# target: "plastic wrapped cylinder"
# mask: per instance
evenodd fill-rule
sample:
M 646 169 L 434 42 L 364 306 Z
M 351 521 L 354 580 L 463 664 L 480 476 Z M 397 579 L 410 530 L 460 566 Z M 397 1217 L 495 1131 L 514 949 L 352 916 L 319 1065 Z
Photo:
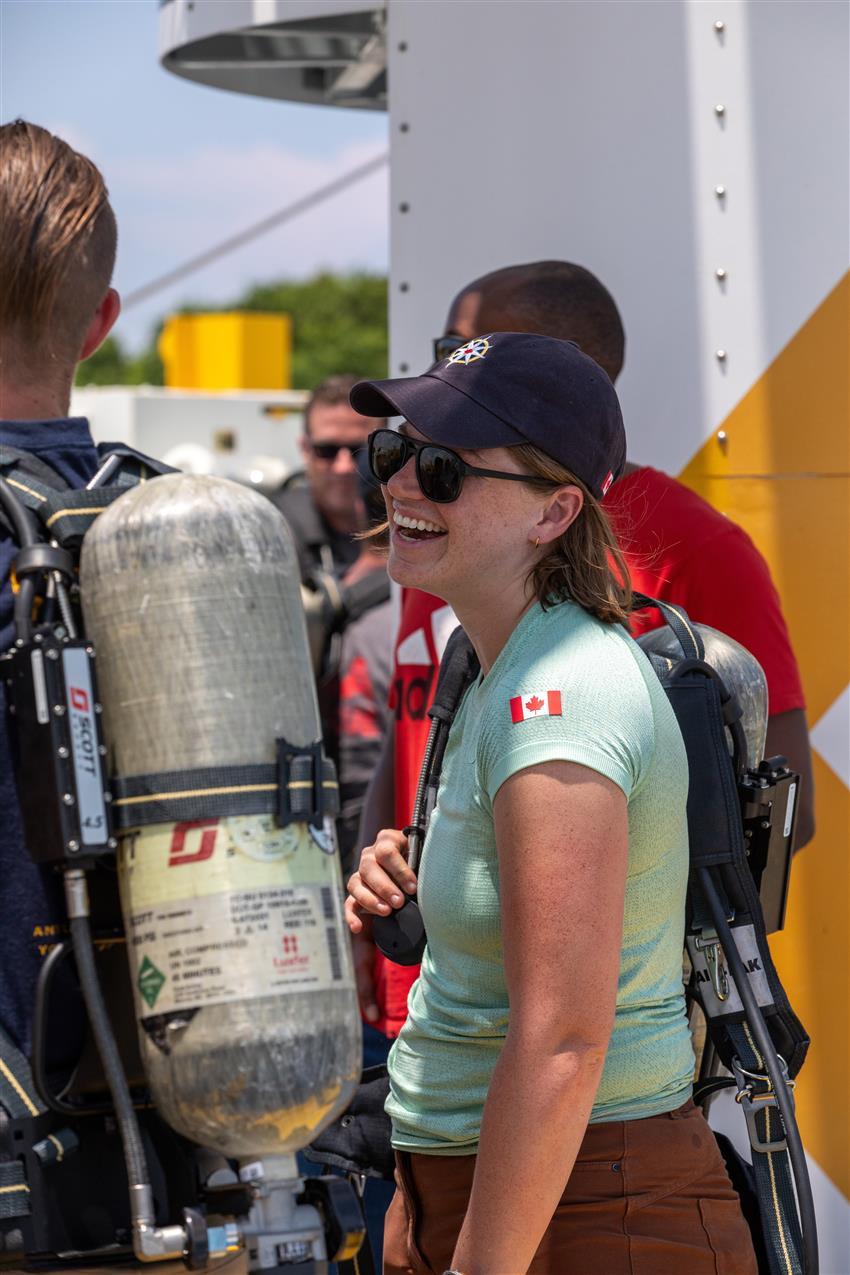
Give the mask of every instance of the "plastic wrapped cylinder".
M 157 1108 L 175 1129 L 197 1142 L 233 1157 L 287 1154 L 303 1146 L 348 1104 L 360 1074 L 361 1038 L 350 951 L 342 920 L 342 883 L 333 827 L 277 826 L 272 815 L 249 815 L 134 828 L 120 838 L 119 879 L 143 1061 Z M 264 497 L 235 483 L 209 476 L 167 475 L 130 490 L 101 515 L 84 539 L 80 585 L 87 633 L 95 645 L 111 771 L 123 777 L 275 762 L 278 737 L 302 747 L 321 737 L 293 540 L 282 516 Z
M 736 640 L 706 625 L 695 624 L 705 647 L 705 661 L 719 673 L 728 690 L 737 697 L 742 713 L 742 724 L 747 742 L 747 768 L 756 768 L 764 757 L 768 712 L 768 691 L 764 671 L 754 656 Z M 638 643 L 649 654 L 660 656 L 675 662 L 683 658 L 683 652 L 677 639 L 670 627 L 665 625 L 640 636 Z

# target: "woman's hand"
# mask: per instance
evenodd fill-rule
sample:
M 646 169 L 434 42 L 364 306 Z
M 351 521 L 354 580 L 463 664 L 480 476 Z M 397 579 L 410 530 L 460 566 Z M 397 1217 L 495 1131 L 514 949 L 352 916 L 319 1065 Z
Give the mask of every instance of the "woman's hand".
M 358 870 L 350 878 L 347 885 L 349 896 L 345 905 L 346 920 L 352 934 L 359 934 L 363 929 L 362 914 L 387 915 L 402 906 L 405 894 L 415 894 L 417 881 L 416 876 L 406 863 L 407 837 L 402 831 L 386 829 L 380 832 L 374 844 L 363 849 Z

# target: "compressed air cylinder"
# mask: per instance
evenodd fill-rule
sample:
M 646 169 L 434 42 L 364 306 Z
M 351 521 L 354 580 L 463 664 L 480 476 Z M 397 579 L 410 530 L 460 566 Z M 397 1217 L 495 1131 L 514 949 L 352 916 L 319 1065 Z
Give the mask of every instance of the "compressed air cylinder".
M 342 917 L 342 881 L 332 822 L 278 826 L 272 814 L 203 818 L 186 823 L 145 825 L 123 833 L 119 851 L 119 880 L 143 1061 L 156 1105 L 175 1130 L 232 1158 L 287 1154 L 303 1146 L 348 1104 L 360 1074 L 361 1040 L 350 952 Z M 176 474 L 157 478 L 129 491 L 100 516 L 84 539 L 80 583 L 87 631 L 95 646 L 111 772 L 124 777 L 275 763 L 277 738 L 303 748 L 321 737 L 293 540 L 281 515 L 262 495 L 221 478 Z
M 718 672 L 728 690 L 737 697 L 742 713 L 742 724 L 747 742 L 747 768 L 757 768 L 764 757 L 768 712 L 768 692 L 765 674 L 760 664 L 748 650 L 734 639 L 706 625 L 695 624 L 704 645 L 706 662 Z M 666 625 L 642 635 L 637 641 L 648 654 L 659 655 L 675 662 L 683 658 L 681 647 L 672 630 Z

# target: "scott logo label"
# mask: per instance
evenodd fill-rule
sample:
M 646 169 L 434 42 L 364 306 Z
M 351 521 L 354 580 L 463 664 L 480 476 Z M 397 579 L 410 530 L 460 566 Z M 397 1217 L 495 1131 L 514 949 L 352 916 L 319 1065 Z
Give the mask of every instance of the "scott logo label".
M 186 822 L 175 825 L 169 850 L 168 868 L 185 864 L 202 862 L 211 858 L 215 849 L 219 820 L 215 818 Z

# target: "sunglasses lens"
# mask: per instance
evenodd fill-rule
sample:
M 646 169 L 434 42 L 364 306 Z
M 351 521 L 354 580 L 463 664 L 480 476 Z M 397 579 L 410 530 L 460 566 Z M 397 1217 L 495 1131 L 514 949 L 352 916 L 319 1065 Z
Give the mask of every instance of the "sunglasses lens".
M 466 343 L 464 338 L 451 335 L 446 335 L 441 337 L 436 338 L 433 343 L 433 349 L 434 361 L 436 362 L 448 357 L 457 349 Z
M 408 451 L 404 437 L 390 430 L 379 430 L 370 438 L 369 458 L 371 471 L 376 479 L 385 485 L 406 463 Z
M 438 447 L 426 446 L 420 450 L 418 465 L 418 472 L 421 489 L 426 498 L 437 503 L 450 503 L 458 498 L 463 480 L 463 472 L 459 458 L 449 451 Z
M 332 443 L 313 443 L 312 446 L 313 455 L 318 459 L 327 461 L 331 461 L 335 459 L 340 449 L 338 444 Z

